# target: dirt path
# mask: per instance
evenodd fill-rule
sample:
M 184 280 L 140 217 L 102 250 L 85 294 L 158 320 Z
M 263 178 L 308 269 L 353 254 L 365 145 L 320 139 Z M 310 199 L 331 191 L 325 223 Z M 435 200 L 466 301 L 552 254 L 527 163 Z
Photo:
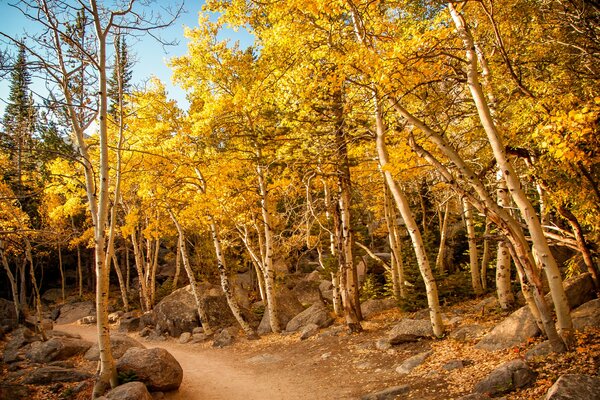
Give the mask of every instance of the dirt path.
M 286 365 L 290 361 L 280 356 L 262 353 L 257 355 L 236 351 L 236 347 L 219 349 L 208 348 L 197 345 L 182 345 L 172 340 L 164 341 L 152 341 L 140 340 L 147 348 L 160 347 L 166 349 L 178 360 L 184 371 L 183 381 L 179 390 L 165 395 L 168 400 L 265 400 L 292 400 L 326 398 L 340 398 L 338 393 L 327 393 L 328 387 L 323 385 L 322 378 L 317 374 L 313 375 L 309 372 L 305 374 L 296 373 Z M 56 329 L 81 335 L 86 340 L 96 342 L 96 327 L 70 324 L 57 326 Z

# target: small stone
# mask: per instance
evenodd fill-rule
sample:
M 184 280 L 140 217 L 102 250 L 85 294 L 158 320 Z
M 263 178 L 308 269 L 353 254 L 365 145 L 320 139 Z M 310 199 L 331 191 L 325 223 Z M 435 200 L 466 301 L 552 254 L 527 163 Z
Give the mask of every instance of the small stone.
M 392 345 L 389 339 L 385 338 L 383 338 L 376 341 L 375 346 L 378 350 L 386 351 L 390 349 L 391 349 Z
M 402 385 L 400 386 L 391 387 L 381 391 L 363 396 L 362 395 L 361 400 L 392 400 L 397 398 L 397 396 L 405 394 L 411 389 L 408 385 Z
M 444 370 L 449 371 L 457 369 L 460 369 L 464 368 L 464 364 L 462 360 L 451 360 L 444 364 L 442 367 Z
M 319 326 L 313 323 L 312 323 L 305 326 L 301 329 L 300 340 L 305 340 L 312 336 L 316 335 L 317 334 L 319 330 Z
M 182 344 L 188 343 L 191 339 L 192 335 L 190 332 L 183 332 L 180 336 L 178 341 Z
M 405 360 L 402 364 L 397 367 L 396 370 L 399 374 L 404 375 L 408 374 L 415 368 L 420 365 L 431 355 L 432 351 L 430 350 L 418 354 Z

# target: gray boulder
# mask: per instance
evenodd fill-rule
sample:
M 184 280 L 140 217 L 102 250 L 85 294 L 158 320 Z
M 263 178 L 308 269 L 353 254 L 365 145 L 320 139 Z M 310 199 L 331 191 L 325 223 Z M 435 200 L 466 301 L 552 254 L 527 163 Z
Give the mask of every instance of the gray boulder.
M 584 375 L 576 374 L 562 375 L 548 391 L 543 400 L 600 400 L 600 378 Z
M 118 359 L 123 356 L 128 349 L 132 347 L 145 348 L 145 346 L 141 343 L 135 339 L 123 334 L 116 333 L 112 333 L 110 336 L 111 349 L 112 353 L 114 359 Z M 84 355 L 84 359 L 91 361 L 97 361 L 100 359 L 100 355 L 99 348 L 97 343 L 94 343 Z
M 431 326 L 431 322 L 429 320 L 419 319 L 407 319 L 402 320 L 392 328 L 388 334 L 388 337 L 392 345 L 396 345 L 402 343 L 416 341 L 421 338 L 428 338 L 433 336 L 433 330 Z
M 26 384 L 39 385 L 44 385 L 59 382 L 78 382 L 92 378 L 92 375 L 81 371 L 54 366 L 45 366 L 38 369 L 27 375 L 23 382 Z
M 136 332 L 142 329 L 143 327 L 141 323 L 141 318 L 137 315 L 126 315 L 128 314 L 122 316 L 119 320 L 118 328 L 119 332 L 127 333 L 132 332 Z
M 84 302 L 78 302 L 74 303 L 66 304 L 61 307 L 59 316 L 56 321 L 57 324 L 67 324 L 75 322 L 83 317 L 90 316 L 95 314 L 95 307 L 94 303 L 90 301 Z
M 181 334 L 178 340 L 178 341 L 180 344 L 184 344 L 190 341 L 192 337 L 192 333 L 189 332 L 185 332 Z
M 30 397 L 32 390 L 28 386 L 19 384 L 8 383 L 4 382 L 0 382 L 0 400 L 5 400 L 26 399 Z
M 407 385 L 397 386 L 388 388 L 384 390 L 362 396 L 360 400 L 393 400 L 397 398 L 397 396 L 406 394 L 411 388 Z
M 130 382 L 120 385 L 106 393 L 106 395 L 97 399 L 99 400 L 153 400 L 153 398 L 146 387 L 142 382 L 134 381 L 135 382 Z
M 574 329 L 581 331 L 585 329 L 585 327 L 600 327 L 600 299 L 596 299 L 588 302 L 584 304 L 572 311 L 571 315 L 573 322 Z
M 394 308 L 397 304 L 396 300 L 392 298 L 388 298 L 386 299 L 371 299 L 361 303 L 361 311 L 364 318 L 368 318 L 373 315 L 381 312 L 387 310 Z
M 190 285 L 175 291 L 161 301 L 154 309 L 156 318 L 156 328 L 161 334 L 166 332 L 173 337 L 178 337 L 184 332 L 192 332 L 194 328 L 201 325 L 198 314 L 198 309 Z M 225 296 L 220 288 L 206 283 L 198 284 L 198 290 L 201 295 L 200 301 L 202 306 L 206 311 L 208 315 L 208 322 L 212 329 L 217 330 L 237 323 L 229 307 Z M 247 320 L 251 319 L 250 313 L 242 307 L 242 314 Z
M 534 382 L 536 375 L 524 361 L 520 359 L 516 359 L 508 362 L 493 370 L 490 375 L 478 382 L 474 388 L 474 392 L 494 396 L 513 391 L 517 389 L 525 387 Z
M 491 351 L 505 349 L 520 345 L 529 338 L 537 336 L 541 333 L 529 309 L 525 306 L 514 312 L 482 338 L 475 346 L 477 348 Z
M 320 300 L 320 292 L 319 288 L 320 284 L 320 281 L 314 280 L 301 280 L 293 287 L 292 292 L 302 304 L 312 304 Z
M 54 337 L 44 342 L 34 342 L 25 354 L 26 358 L 37 363 L 48 363 L 52 361 L 64 360 L 77 355 L 83 354 L 92 346 L 91 342 L 81 339 L 62 337 Z
M 537 357 L 545 356 L 552 353 L 552 347 L 549 340 L 547 340 L 538 344 L 537 344 L 525 353 L 525 360 L 528 361 Z
M 181 384 L 183 377 L 183 371 L 178 361 L 166 350 L 161 348 L 145 349 L 137 347 L 133 347 L 128 349 L 122 357 L 117 361 L 116 365 L 118 373 L 135 374 L 138 380 L 144 383 L 150 391 L 168 391 L 178 389 Z
M 286 324 L 286 332 L 294 332 L 307 325 L 314 324 L 321 328 L 327 327 L 333 323 L 333 320 L 330 315 L 329 311 L 322 302 L 317 302 L 293 318 Z
M 289 321 L 304 310 L 304 308 L 300 302 L 291 291 L 284 289 L 277 293 L 276 295 L 280 326 L 285 327 Z M 257 330 L 258 334 L 264 334 L 272 332 L 269 319 L 270 315 L 268 310 L 265 306 L 265 310 L 261 321 Z
M 418 354 L 407 359 L 403 363 L 396 367 L 396 372 L 402 375 L 408 374 L 415 368 L 420 365 L 431 355 L 432 351 L 430 350 Z
M 319 326 L 313 323 L 311 323 L 304 326 L 301 330 L 300 335 L 300 339 L 303 340 L 308 339 L 308 338 L 317 334 L 319 330 Z
M 235 335 L 228 329 L 224 329 L 215 335 L 212 346 L 216 348 L 222 348 L 227 346 L 232 345 L 235 340 Z
M 480 325 L 474 324 L 468 324 L 470 325 L 465 325 L 458 328 L 452 331 L 449 335 L 450 338 L 460 341 L 466 341 L 478 339 L 480 337 L 486 332 L 485 328 Z
M 47 290 L 42 294 L 41 299 L 43 301 L 47 303 L 55 303 L 62 299 L 62 290 L 59 288 L 52 288 Z
M 42 339 L 27 328 L 23 327 L 18 329 L 17 329 L 12 332 L 12 338 L 6 345 L 4 349 L 3 360 L 6 363 L 10 363 L 14 362 L 18 360 L 22 348 L 27 344 L 41 340 Z
M 565 292 L 569 304 L 572 309 L 576 308 L 585 303 L 596 298 L 593 280 L 590 273 L 584 273 L 564 281 Z

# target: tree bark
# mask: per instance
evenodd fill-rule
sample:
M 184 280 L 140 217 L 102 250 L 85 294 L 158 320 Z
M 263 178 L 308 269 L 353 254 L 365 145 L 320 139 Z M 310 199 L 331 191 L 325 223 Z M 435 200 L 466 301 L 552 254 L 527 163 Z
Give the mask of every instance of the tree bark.
M 425 284 L 432 328 L 435 336 L 440 337 L 444 335 L 444 330 L 439 302 L 437 285 L 432 272 L 418 225 L 410 209 L 408 200 L 395 181 L 391 173 L 387 167 L 389 158 L 385 141 L 385 127 L 379 101 L 375 93 L 376 121 L 376 144 L 379 162 L 379 166 L 385 177 L 386 182 L 395 201 L 397 207 L 405 223 L 412 242 L 420 272 Z
M 19 298 L 17 282 L 15 276 L 12 272 L 6 255 L 4 245 L 4 241 L 0 240 L 0 257 L 10 283 L 12 298 L 13 296 L 13 302 L 16 314 L 15 313 L 17 321 L 20 321 L 21 317 L 21 308 Z
M 464 216 L 467 234 L 469 253 L 469 262 L 472 286 L 473 289 L 476 295 L 480 295 L 484 292 L 481 283 L 481 278 L 479 268 L 478 252 L 475 233 L 475 230 L 471 206 L 464 197 L 462 200 Z
M 530 233 L 537 260 L 546 274 L 558 322 L 558 331 L 568 348 L 573 340 L 573 328 L 569 306 L 565 293 L 559 269 L 555 259 L 550 250 L 539 219 L 533 207 L 522 188 L 520 180 L 514 168 L 506 156 L 505 147 L 491 115 L 489 107 L 479 83 L 477 67 L 477 58 L 472 37 L 464 18 L 456 10 L 451 2 L 448 6 L 456 27 L 465 47 L 467 62 L 467 82 L 478 113 L 480 122 L 486 133 L 496 161 L 504 176 L 509 192 L 523 217 Z

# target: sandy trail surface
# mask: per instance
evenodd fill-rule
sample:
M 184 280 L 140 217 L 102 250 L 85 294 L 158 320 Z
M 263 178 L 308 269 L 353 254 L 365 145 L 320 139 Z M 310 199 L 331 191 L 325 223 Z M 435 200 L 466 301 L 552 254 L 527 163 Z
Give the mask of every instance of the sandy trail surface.
M 288 368 L 289 361 L 283 356 L 267 354 L 252 354 L 237 352 L 235 347 L 216 349 L 190 344 L 181 345 L 173 340 L 163 341 L 148 341 L 131 334 L 148 348 L 159 347 L 166 349 L 178 360 L 184 371 L 183 381 L 178 391 L 166 393 L 166 398 L 172 400 L 284 400 L 339 398 L 339 394 L 327 393 L 328 385 L 323 385 L 322 378 L 310 373 L 299 374 Z M 70 324 L 57 326 L 55 329 L 81 335 L 84 339 L 94 342 L 98 341 L 96 327 Z

